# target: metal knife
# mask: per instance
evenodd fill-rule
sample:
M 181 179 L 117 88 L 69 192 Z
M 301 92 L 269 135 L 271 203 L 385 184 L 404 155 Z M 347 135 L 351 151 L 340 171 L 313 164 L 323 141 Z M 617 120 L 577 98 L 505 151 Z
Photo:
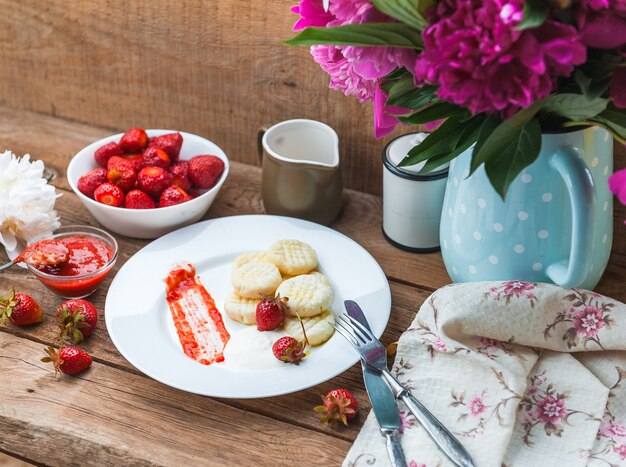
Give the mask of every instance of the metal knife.
M 385 435 L 388 454 L 392 464 L 395 467 L 405 467 L 406 463 L 403 450 L 398 435 L 402 424 L 394 393 L 391 390 L 380 374 L 372 370 L 362 361 L 361 362 L 366 390 L 370 399 L 372 407 L 380 428 L 381 432 Z M 357 303 L 350 300 L 345 300 L 344 305 L 348 314 L 370 330 L 369 325 L 361 309 Z M 386 359 L 383 354 L 382 359 Z M 386 364 L 386 360 L 382 363 Z

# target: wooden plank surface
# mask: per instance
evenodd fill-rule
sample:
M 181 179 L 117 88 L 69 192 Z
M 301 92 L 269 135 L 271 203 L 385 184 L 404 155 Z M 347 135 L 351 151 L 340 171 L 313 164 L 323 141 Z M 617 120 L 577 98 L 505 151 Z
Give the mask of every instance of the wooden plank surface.
M 297 17 L 288 10 L 297 0 L 217 0 L 200 2 L 196 0 L 78 1 L 0 0 L 0 103 L 13 108 L 25 109 L 112 129 L 125 129 L 135 125 L 150 128 L 175 128 L 210 137 L 234 160 L 256 165 L 256 131 L 263 125 L 293 118 L 311 118 L 326 122 L 338 131 L 341 143 L 344 181 L 348 187 L 378 194 L 382 191 L 380 154 L 385 142 L 374 139 L 371 104 L 363 105 L 354 97 L 347 98 L 339 92 L 328 90 L 328 77 L 312 59 L 307 47 L 287 47 L 280 42 L 293 35 L 292 27 Z
M 0 431 L 11 435 L 0 437 L 0 450 L 38 463 L 68 465 L 67 451 L 59 448 L 70 436 L 78 438 L 72 450 L 73 456 L 86 456 L 96 445 L 102 449 L 88 459 L 87 466 L 105 463 L 174 465 L 184 461 L 195 465 L 240 464 L 244 459 L 266 465 L 304 464 L 339 465 L 370 409 L 359 368 L 355 367 L 328 382 L 295 394 L 256 400 L 213 399 L 190 395 L 163 385 L 140 374 L 116 351 L 106 331 L 102 314 L 107 287 L 112 277 L 91 298 L 99 309 L 101 324 L 84 346 L 95 358 L 94 368 L 76 380 L 65 378 L 55 381 L 52 371 L 38 361 L 43 347 L 55 340 L 54 311 L 62 300 L 49 293 L 30 274 L 16 267 L 0 272 L 0 293 L 15 285 L 32 294 L 46 310 L 45 322 L 30 328 L 0 327 L 0 373 L 13 390 L 0 396 Z M 382 266 L 391 281 L 393 304 L 390 322 L 382 338 L 384 343 L 394 342 L 410 322 L 429 292 L 449 282 L 439 254 L 417 255 L 397 250 L 384 240 L 381 233 L 381 199 L 375 196 L 347 190 L 345 210 L 334 227 L 364 245 Z M 70 191 L 63 175 L 68 161 L 76 151 L 93 140 L 105 135 L 107 131 L 28 112 L 0 109 L 0 140 L 17 152 L 30 152 L 58 170 L 59 176 L 54 182 L 63 194 L 56 205 L 64 223 L 96 223 L 78 200 Z M 260 169 L 234 162 L 231 174 L 206 218 L 263 212 L 259 191 Z M 319 425 L 312 409 L 319 401 L 319 395 L 334 387 L 346 387 L 354 391 L 362 407 L 360 415 L 349 428 L 333 431 Z M 626 301 L 622 284 L 626 269 L 626 256 L 618 240 L 609 268 L 598 290 Z M 146 242 L 118 236 L 121 252 L 115 271 Z M 87 414 L 83 406 L 96 405 L 95 414 Z M 294 435 L 284 440 L 285 429 Z M 177 455 L 184 445 L 186 450 L 182 457 Z M 246 444 L 246 437 L 252 437 L 256 440 Z M 305 445 L 295 440 L 310 439 Z M 624 230 L 615 233 L 620 239 Z

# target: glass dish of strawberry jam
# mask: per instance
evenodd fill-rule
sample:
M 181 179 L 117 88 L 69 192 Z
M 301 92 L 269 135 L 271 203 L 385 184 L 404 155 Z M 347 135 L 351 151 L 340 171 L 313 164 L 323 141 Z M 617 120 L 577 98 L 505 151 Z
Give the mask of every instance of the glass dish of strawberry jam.
M 49 289 L 59 296 L 66 298 L 83 298 L 93 293 L 109 273 L 114 265 L 117 258 L 118 245 L 115 239 L 108 233 L 98 228 L 87 226 L 69 226 L 60 228 L 52 235 L 37 239 L 29 244 L 27 250 L 35 251 L 35 257 L 41 251 L 41 258 L 49 258 L 51 254 L 62 252 L 50 262 L 42 261 L 37 265 L 37 261 L 30 261 L 26 263 L 29 270 Z

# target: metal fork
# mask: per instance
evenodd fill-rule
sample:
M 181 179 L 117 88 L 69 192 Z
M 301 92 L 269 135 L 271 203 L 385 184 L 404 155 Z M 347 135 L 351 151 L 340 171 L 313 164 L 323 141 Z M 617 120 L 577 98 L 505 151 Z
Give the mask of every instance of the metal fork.
M 386 348 L 367 328 L 350 316 L 342 314 L 337 316 L 333 326 L 338 333 L 348 340 L 360 355 L 362 360 L 371 368 L 380 373 L 385 381 L 393 391 L 397 399 L 402 400 L 439 447 L 455 464 L 461 467 L 475 467 L 472 458 L 462 445 L 442 424 L 439 420 L 435 417 L 412 395 L 410 391 L 397 380 L 388 370 L 386 364 L 381 362 L 386 362 Z M 385 355 L 385 360 L 379 357 Z

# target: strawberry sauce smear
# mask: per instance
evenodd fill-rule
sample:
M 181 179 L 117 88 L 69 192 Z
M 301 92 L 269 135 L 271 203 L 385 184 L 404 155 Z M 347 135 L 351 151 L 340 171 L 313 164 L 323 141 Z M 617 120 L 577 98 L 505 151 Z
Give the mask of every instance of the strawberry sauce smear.
M 204 365 L 209 365 L 214 362 L 224 362 L 223 350 L 230 337 L 224 325 L 222 317 L 211 296 L 200 282 L 194 267 L 190 264 L 185 267 L 180 267 L 171 271 L 165 281 L 167 286 L 166 297 L 182 348 L 186 355 Z

